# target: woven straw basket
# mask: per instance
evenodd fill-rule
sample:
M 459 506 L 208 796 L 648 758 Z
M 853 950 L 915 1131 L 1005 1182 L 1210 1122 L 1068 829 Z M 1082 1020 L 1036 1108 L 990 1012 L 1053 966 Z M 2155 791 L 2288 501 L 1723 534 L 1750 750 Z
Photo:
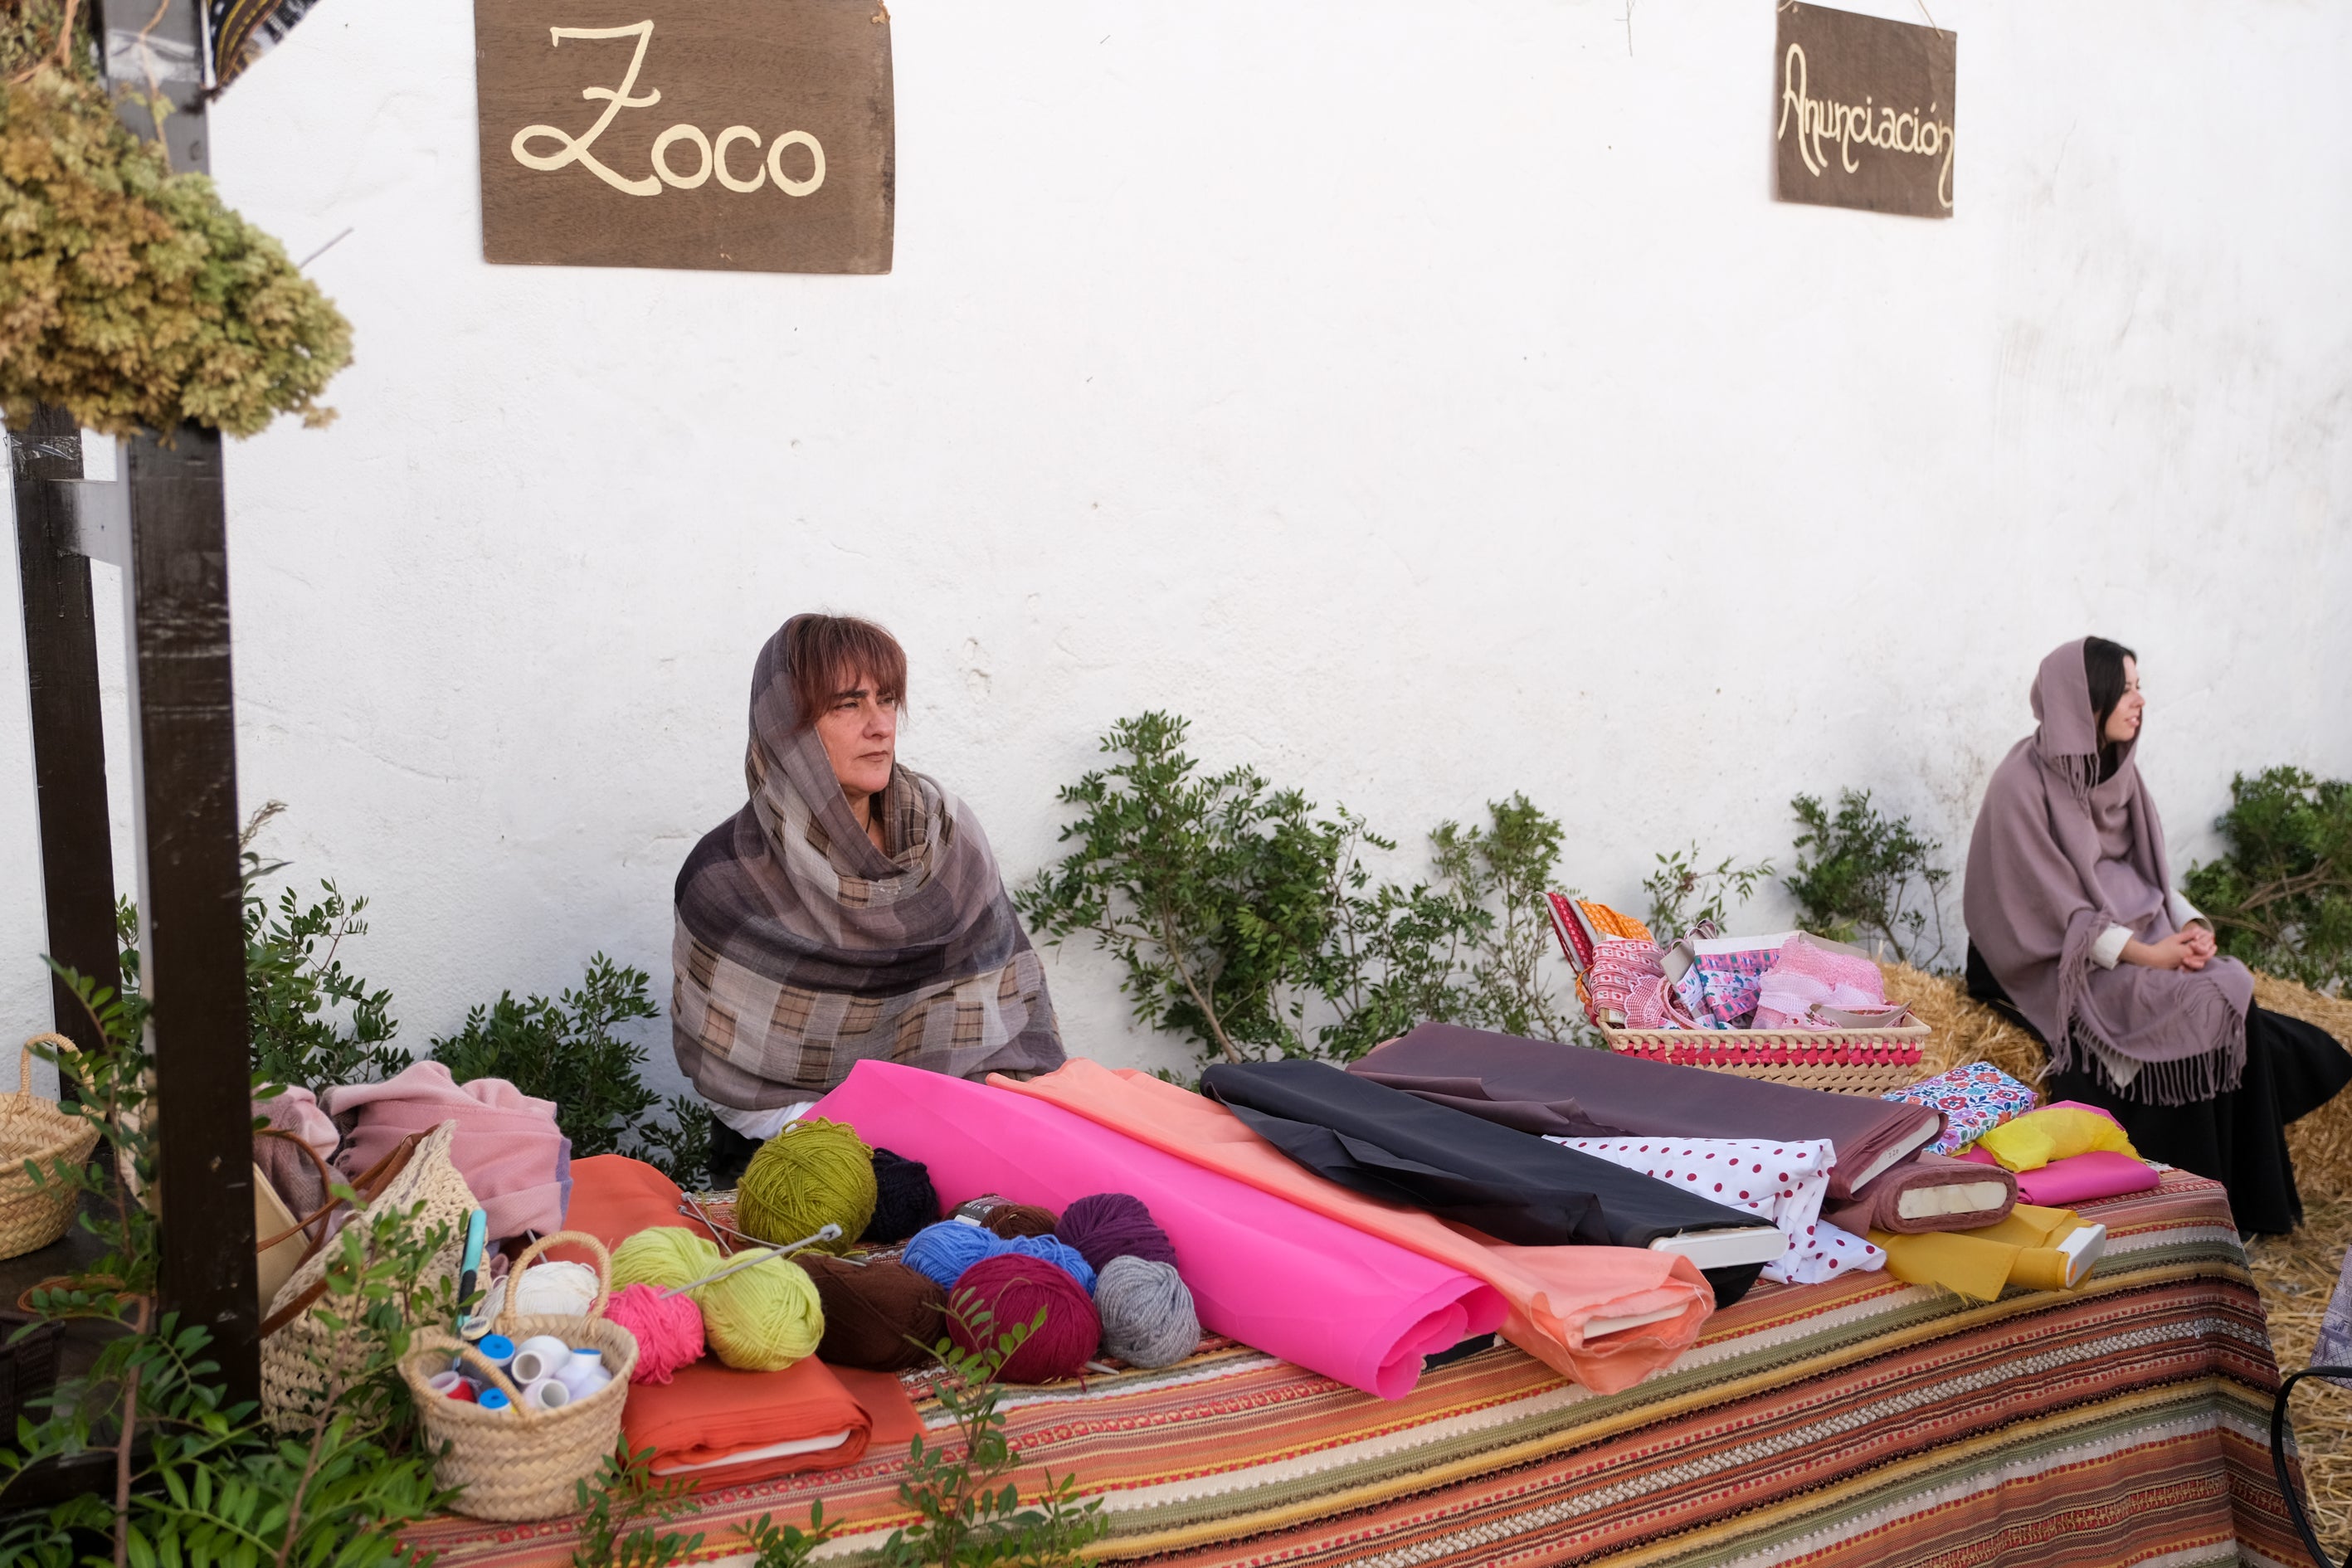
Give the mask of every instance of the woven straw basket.
M 1908 1026 L 1866 1029 L 1793 1030 L 1641 1030 L 1598 1027 L 1610 1049 L 1622 1054 L 1798 1087 L 1873 1097 L 1906 1087 L 1926 1076 L 1921 1066 L 1923 1049 L 1931 1034 L 1927 1025 L 1916 1023 Z
M 628 1386 L 639 1352 L 630 1331 L 602 1317 L 610 1293 L 610 1257 L 603 1243 L 583 1232 L 556 1232 L 533 1244 L 509 1269 L 513 1280 L 548 1247 L 559 1243 L 580 1247 L 594 1257 L 599 1289 L 587 1316 L 516 1313 L 512 1306 L 521 1291 L 512 1289 L 491 1331 L 518 1343 L 533 1335 L 553 1335 L 573 1348 L 599 1350 L 613 1381 L 593 1394 L 552 1410 L 527 1409 L 516 1385 L 469 1345 L 438 1331 L 423 1337 L 401 1367 L 425 1428 L 428 1444 L 443 1448 L 435 1468 L 437 1482 L 458 1492 L 449 1507 L 468 1517 L 497 1521 L 537 1521 L 578 1511 L 577 1483 L 594 1475 L 616 1447 Z M 435 1394 L 428 1386 L 430 1377 L 457 1365 L 514 1402 L 506 1410 L 486 1410 L 475 1403 Z
M 78 1166 L 88 1160 L 100 1136 L 96 1123 L 34 1096 L 32 1086 L 33 1045 L 49 1045 L 65 1056 L 76 1052 L 72 1043 L 60 1034 L 43 1034 L 30 1038 L 20 1049 L 20 1087 L 14 1096 L 0 1103 L 0 1258 L 19 1257 L 58 1241 L 70 1226 L 80 1195 L 76 1188 L 56 1179 L 49 1167 L 57 1161 Z M 28 1161 L 40 1165 L 45 1180 L 37 1184 L 24 1167 Z
M 348 1336 L 331 1329 L 319 1311 L 332 1241 L 318 1244 L 280 1289 L 263 1325 L 261 1352 L 262 1403 L 266 1420 L 281 1428 L 292 1426 L 316 1412 L 323 1363 L 332 1365 L 340 1356 L 362 1353 Z M 429 1131 L 405 1139 L 389 1156 L 351 1183 L 364 1206 L 351 1223 L 363 1224 L 385 1209 L 424 1206 L 415 1222 L 420 1231 L 445 1226 L 445 1241 L 427 1262 L 419 1284 L 458 1273 L 467 1221 L 477 1202 L 448 1152 L 457 1124 L 446 1121 Z

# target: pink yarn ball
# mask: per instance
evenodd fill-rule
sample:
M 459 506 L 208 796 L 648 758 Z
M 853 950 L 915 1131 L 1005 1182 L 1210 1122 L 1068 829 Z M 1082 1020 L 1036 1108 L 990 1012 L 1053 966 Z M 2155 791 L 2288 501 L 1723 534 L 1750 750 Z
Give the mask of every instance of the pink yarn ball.
M 629 1331 L 638 1342 L 639 1356 L 631 1378 L 632 1383 L 667 1384 L 677 1371 L 700 1359 L 706 1347 L 701 1311 L 687 1294 L 665 1298 L 657 1287 L 644 1283 L 632 1283 L 611 1294 L 605 1311 L 607 1320 Z

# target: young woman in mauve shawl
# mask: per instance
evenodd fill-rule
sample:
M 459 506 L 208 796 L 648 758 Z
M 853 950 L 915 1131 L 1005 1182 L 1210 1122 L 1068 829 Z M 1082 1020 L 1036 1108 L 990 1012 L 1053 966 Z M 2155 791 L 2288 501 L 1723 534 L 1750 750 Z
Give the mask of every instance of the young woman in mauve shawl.
M 966 1078 L 1049 1069 L 1065 1059 L 1041 965 L 1014 914 L 986 837 L 970 810 L 932 779 L 898 765 L 894 742 L 908 678 L 905 652 L 887 630 L 856 618 L 805 615 L 791 618 L 760 652 L 751 681 L 747 805 L 699 840 L 677 878 L 672 1022 L 676 1058 L 714 1111 L 713 1180 L 730 1184 L 757 1146 L 805 1104 L 840 1084 L 858 1059 L 881 1058 Z
M 2283 1129 L 2328 1100 L 2352 1079 L 2352 1056 L 2321 1029 L 2252 1005 L 2252 974 L 2238 961 L 2218 957 L 2210 924 L 2172 887 L 2163 826 L 2134 760 L 2145 707 L 2134 653 L 2096 637 L 2063 645 L 2043 659 L 2032 693 L 2038 731 L 2014 747 L 1994 773 L 1974 829 L 1965 887 L 1969 992 L 2026 1025 L 2050 1049 L 2049 1098 L 2095 1104 L 2114 1113 L 2145 1155 L 2223 1182 L 2242 1231 L 2284 1234 L 2303 1215 Z

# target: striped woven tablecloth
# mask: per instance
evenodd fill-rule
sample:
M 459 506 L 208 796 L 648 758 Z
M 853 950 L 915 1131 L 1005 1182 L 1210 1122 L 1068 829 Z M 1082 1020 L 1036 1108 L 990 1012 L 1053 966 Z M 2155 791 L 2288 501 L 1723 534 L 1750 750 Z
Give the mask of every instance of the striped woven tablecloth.
M 1613 1397 L 1591 1394 L 1507 1346 L 1433 1371 L 1408 1399 L 1387 1404 L 1235 1345 L 1208 1350 L 1178 1368 L 1093 1379 L 1085 1389 L 1022 1390 L 1009 1399 L 1012 1432 L 1031 1467 L 1076 1476 L 1114 1520 L 1098 1555 L 1191 1564 L 1606 1564 L 1612 1568 L 1695 1568 L 1700 1564 L 1959 1565 L 2296 1564 L 2302 1561 L 2269 1471 L 2265 1424 L 2278 1376 L 2259 1302 L 2220 1187 L 2176 1171 L 2157 1192 L 2088 1206 L 2112 1238 L 2089 1284 L 2074 1294 L 2025 1293 L 1979 1305 L 1871 1275 L 1811 1287 L 1760 1287 L 1711 1321 L 1700 1343 L 1648 1382 Z M 701 1560 L 740 1553 L 741 1524 L 764 1513 L 802 1521 L 813 1499 L 852 1527 L 823 1560 L 854 1563 L 906 1517 L 893 1495 L 899 1453 L 869 1452 L 856 1468 L 706 1494 Z M 448 1518 L 411 1532 L 448 1568 L 520 1568 L 569 1561 L 572 1524 L 494 1526 Z

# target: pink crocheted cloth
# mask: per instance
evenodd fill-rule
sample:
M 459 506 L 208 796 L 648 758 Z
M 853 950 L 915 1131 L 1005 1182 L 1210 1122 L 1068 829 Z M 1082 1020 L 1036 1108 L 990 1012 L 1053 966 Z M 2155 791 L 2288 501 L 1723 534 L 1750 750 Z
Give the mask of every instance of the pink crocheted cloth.
M 1823 947 L 1799 931 L 1781 946 L 1771 968 L 1762 976 L 1752 1027 L 1759 1029 L 1834 1027 L 1814 1016 L 1814 1008 L 1825 1006 L 1849 1010 L 1885 1006 L 1884 979 L 1875 963 L 1866 958 Z
M 1659 953 L 1654 942 L 1614 937 L 1601 940 L 1585 977 L 1589 1014 L 1599 1023 L 1606 1012 L 1613 1012 L 1632 1022 L 1637 1011 L 1635 997 L 1644 996 L 1646 1011 L 1656 1011 L 1655 993 L 1664 981 Z M 1654 1023 L 1635 1026 L 1655 1027 Z

